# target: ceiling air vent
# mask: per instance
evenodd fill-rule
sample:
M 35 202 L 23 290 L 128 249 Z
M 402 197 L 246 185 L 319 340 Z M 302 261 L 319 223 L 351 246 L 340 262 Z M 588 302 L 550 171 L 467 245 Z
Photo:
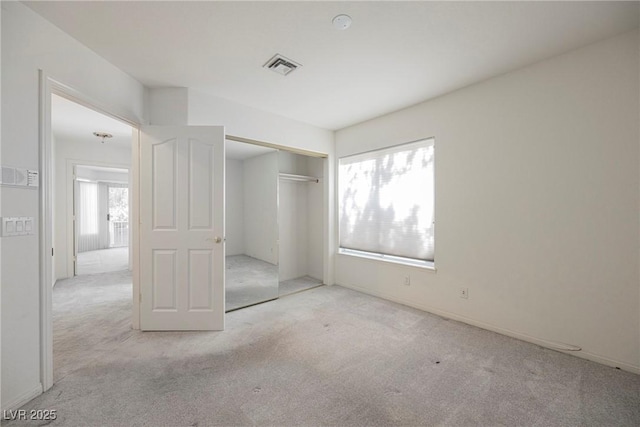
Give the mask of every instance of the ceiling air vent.
M 274 55 L 263 67 L 271 70 L 277 73 L 285 76 L 300 67 L 301 65 L 279 54 Z

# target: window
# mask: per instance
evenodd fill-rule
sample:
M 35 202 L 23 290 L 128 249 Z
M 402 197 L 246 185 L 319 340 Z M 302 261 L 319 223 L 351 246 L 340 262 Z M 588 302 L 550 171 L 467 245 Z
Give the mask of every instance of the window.
M 77 251 L 82 252 L 100 249 L 99 202 L 99 190 L 98 183 L 94 182 L 78 181 L 77 206 L 78 229 L 77 230 Z
M 427 266 L 433 265 L 434 255 L 434 139 L 430 138 L 406 144 L 341 158 L 339 162 L 339 212 L 340 252 L 375 257 L 388 260 Z
M 98 235 L 98 184 L 95 182 L 89 182 L 79 181 L 78 184 L 80 190 L 78 199 L 79 223 L 79 233 L 82 235 Z

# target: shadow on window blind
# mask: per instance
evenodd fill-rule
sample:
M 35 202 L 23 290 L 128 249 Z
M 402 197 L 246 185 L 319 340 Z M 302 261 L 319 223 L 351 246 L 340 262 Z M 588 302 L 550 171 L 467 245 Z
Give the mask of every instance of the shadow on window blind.
M 340 244 L 341 248 L 426 261 L 433 261 L 434 257 L 434 138 L 341 158 L 339 162 L 339 217 Z

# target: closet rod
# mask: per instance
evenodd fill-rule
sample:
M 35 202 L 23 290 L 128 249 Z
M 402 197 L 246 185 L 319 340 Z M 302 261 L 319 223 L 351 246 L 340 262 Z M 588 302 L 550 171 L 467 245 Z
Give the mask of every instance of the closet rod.
M 283 179 L 297 181 L 305 181 L 318 183 L 319 179 L 316 177 L 301 175 L 291 174 L 281 173 L 280 172 L 279 177 Z

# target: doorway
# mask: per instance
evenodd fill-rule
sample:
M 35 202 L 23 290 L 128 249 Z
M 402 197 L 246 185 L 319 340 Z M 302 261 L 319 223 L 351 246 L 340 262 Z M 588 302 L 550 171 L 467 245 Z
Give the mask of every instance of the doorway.
M 130 269 L 129 256 L 129 182 L 127 169 L 82 165 L 75 165 L 74 198 L 74 220 L 75 275 L 96 274 L 128 270 Z
M 50 295 L 50 317 L 47 321 L 50 332 L 50 347 L 43 352 L 43 365 L 50 363 L 49 370 L 43 373 L 44 389 L 76 367 L 76 362 L 82 355 L 83 348 L 73 344 L 79 341 L 88 341 L 98 326 L 114 336 L 121 333 L 120 328 L 132 318 L 132 284 L 130 244 L 132 240 L 129 222 L 131 199 L 133 140 L 134 128 L 128 124 L 80 104 L 57 93 L 50 93 L 50 155 L 47 167 L 50 179 L 43 184 L 43 192 L 49 195 L 51 246 L 53 250 L 49 253 L 51 264 L 49 289 Z M 110 320 L 99 325 L 85 321 L 106 310 Z
M 80 275 L 131 269 L 131 255 L 129 250 L 130 234 L 128 218 L 130 214 L 131 196 L 132 136 L 133 128 L 127 124 L 54 93 L 51 97 L 51 165 L 52 245 L 53 249 L 52 282 Z M 115 251 L 98 253 L 93 251 L 109 249 L 114 246 L 127 247 Z M 112 215 L 120 221 L 110 221 Z

